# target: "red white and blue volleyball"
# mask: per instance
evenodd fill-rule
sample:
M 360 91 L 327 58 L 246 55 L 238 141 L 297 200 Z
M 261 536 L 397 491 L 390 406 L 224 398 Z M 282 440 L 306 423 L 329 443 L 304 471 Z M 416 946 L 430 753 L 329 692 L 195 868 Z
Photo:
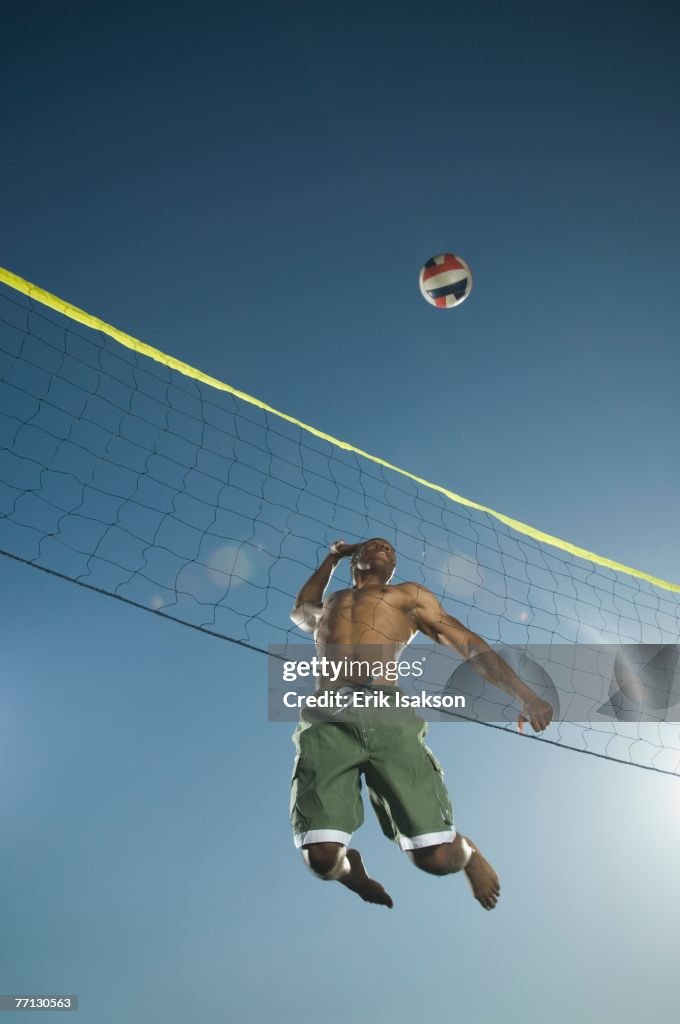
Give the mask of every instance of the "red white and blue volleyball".
M 467 298 L 472 288 L 472 275 L 469 265 L 461 257 L 451 253 L 442 253 L 427 260 L 420 272 L 419 282 L 421 292 L 426 301 L 439 308 L 451 308 L 459 305 Z

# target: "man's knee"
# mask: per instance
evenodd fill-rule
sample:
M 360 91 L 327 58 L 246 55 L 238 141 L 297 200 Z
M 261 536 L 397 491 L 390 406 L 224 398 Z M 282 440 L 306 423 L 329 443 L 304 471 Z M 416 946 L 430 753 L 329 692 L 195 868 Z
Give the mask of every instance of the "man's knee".
M 342 844 L 333 842 L 325 843 L 316 843 L 305 846 L 302 851 L 305 861 L 312 871 L 319 877 L 325 880 L 336 880 L 344 866 L 345 848 Z
M 452 843 L 443 843 L 433 846 L 425 847 L 408 851 L 409 857 L 418 868 L 433 875 L 442 876 L 459 871 L 463 865 L 460 862 L 460 858 L 457 857 Z

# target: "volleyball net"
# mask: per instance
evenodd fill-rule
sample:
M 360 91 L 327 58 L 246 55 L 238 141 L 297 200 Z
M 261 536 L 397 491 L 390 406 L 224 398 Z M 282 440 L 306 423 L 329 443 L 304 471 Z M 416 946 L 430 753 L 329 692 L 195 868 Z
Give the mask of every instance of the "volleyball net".
M 273 645 L 282 653 L 303 639 L 288 618 L 296 593 L 336 538 L 354 541 L 383 535 L 399 553 L 395 582 L 411 580 L 429 587 L 449 612 L 539 680 L 548 673 L 561 712 L 543 740 L 664 772 L 680 774 L 680 729 L 672 720 L 680 695 L 675 676 L 680 628 L 680 587 L 574 546 L 437 486 L 305 424 L 133 338 L 5 270 L 0 270 L 0 553 L 211 634 L 267 653 Z M 563 652 L 584 649 L 632 658 L 643 651 L 645 664 L 663 663 L 662 700 L 637 699 L 610 667 L 587 685 Z M 449 687 L 461 672 L 447 650 L 435 650 L 426 682 L 433 689 Z M 497 727 L 515 728 L 506 697 L 498 695 Z M 334 578 L 349 586 L 348 565 L 342 562 Z M 490 720 L 472 707 L 464 717 Z

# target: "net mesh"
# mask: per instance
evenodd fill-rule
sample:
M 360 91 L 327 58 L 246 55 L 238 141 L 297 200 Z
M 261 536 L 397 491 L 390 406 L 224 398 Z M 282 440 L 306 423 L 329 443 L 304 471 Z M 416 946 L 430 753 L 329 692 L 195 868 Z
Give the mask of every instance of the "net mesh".
M 395 582 L 410 580 L 424 584 L 441 599 L 444 608 L 488 641 L 516 649 L 571 644 L 675 645 L 679 634 L 680 598 L 676 590 L 575 555 L 513 528 L 490 512 L 471 507 L 241 397 L 213 387 L 118 343 L 104 331 L 91 329 L 4 284 L 0 286 L 0 547 L 2 553 L 220 637 L 261 650 L 302 640 L 288 616 L 296 593 L 334 540 L 384 536 L 395 545 L 399 557 Z M 587 722 L 557 721 L 546 741 L 674 774 L 680 773 L 680 730 L 670 723 L 625 720 L 603 709 L 607 687 L 593 694 Z M 564 707 L 571 699 L 568 677 L 559 687 Z M 349 585 L 346 563 L 335 573 L 339 585 Z M 442 686 L 442 670 L 433 672 L 429 685 Z

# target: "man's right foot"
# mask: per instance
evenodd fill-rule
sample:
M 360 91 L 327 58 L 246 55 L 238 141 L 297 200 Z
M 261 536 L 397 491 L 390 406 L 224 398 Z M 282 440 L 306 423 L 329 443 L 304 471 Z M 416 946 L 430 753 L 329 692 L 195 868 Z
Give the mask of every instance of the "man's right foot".
M 500 885 L 498 876 L 492 867 L 475 847 L 467 865 L 464 869 L 475 897 L 485 909 L 490 910 L 495 907 L 500 895 Z
M 366 902 L 387 906 L 389 908 L 393 908 L 393 901 L 382 885 L 367 875 L 360 853 L 354 849 L 346 849 L 346 856 L 350 865 L 350 872 L 338 881 L 352 891 L 356 893 Z

